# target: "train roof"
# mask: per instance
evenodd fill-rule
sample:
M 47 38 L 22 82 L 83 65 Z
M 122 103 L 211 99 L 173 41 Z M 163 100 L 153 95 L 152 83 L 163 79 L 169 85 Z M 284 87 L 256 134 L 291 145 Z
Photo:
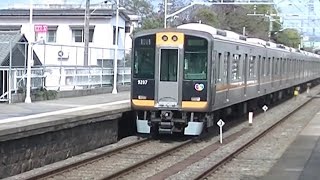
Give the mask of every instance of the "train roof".
M 257 46 L 263 46 L 270 49 L 279 49 L 290 52 L 294 52 L 309 56 L 320 58 L 320 55 L 304 51 L 290 47 L 275 43 L 270 41 L 266 41 L 262 39 L 256 38 L 249 38 L 247 37 L 231 31 L 218 29 L 208 25 L 199 23 L 186 23 L 188 24 L 183 24 L 177 27 L 177 29 L 186 29 L 206 32 L 212 35 L 214 38 L 219 39 L 228 40 L 241 43 L 254 45 Z
M 206 32 L 212 35 L 211 36 L 217 39 L 229 40 L 238 42 L 242 43 L 246 43 L 246 37 L 236 33 L 232 31 L 218 29 L 211 26 L 205 24 L 195 23 L 187 23 L 189 24 L 184 24 L 177 27 L 177 29 L 186 29 L 205 32 Z M 256 45 L 258 44 L 253 44 Z

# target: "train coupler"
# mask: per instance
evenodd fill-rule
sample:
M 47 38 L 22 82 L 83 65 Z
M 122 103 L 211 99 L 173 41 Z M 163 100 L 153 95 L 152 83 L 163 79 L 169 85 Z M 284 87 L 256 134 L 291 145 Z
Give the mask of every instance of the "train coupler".
M 172 134 L 173 132 L 174 126 L 173 122 L 169 121 L 170 122 L 160 122 L 159 125 L 159 133 L 162 134 Z

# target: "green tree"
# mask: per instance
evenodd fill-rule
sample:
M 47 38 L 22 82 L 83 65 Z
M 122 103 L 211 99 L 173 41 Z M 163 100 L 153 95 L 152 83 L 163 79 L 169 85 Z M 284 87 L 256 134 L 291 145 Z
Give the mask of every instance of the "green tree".
M 270 9 L 272 9 L 272 12 L 276 12 L 276 10 L 270 6 L 262 5 L 256 6 L 256 8 L 253 6 L 226 5 L 225 5 L 218 6 L 214 6 L 214 10 L 216 13 L 220 23 L 220 28 L 233 31 L 237 33 L 242 34 L 243 28 L 246 27 L 246 35 L 250 37 L 255 37 L 263 39 L 268 41 L 269 23 L 269 18 L 265 17 L 264 14 L 270 14 Z M 273 22 L 274 26 L 274 29 L 279 29 L 280 25 Z M 261 15 L 249 16 L 248 14 L 254 14 L 254 8 L 256 13 Z
M 280 44 L 284 44 L 284 45 L 296 48 L 298 48 L 301 41 L 300 33 L 295 29 L 285 29 L 285 30 L 277 32 L 275 35 L 275 41 Z
M 126 9 L 127 10 L 133 12 L 137 15 L 141 16 L 142 18 L 146 18 L 153 14 L 154 10 L 154 8 L 150 1 L 151 0 L 126 0 L 122 2 L 122 7 L 123 5 Z
M 203 6 L 196 9 L 194 14 L 192 18 L 192 21 L 195 22 L 199 22 L 210 25 L 214 27 L 219 27 L 220 25 L 220 23 L 217 17 L 217 16 L 212 9 L 212 8 L 204 6 Z
M 249 37 L 254 37 L 268 40 L 268 36 L 270 19 L 264 16 L 248 16 L 248 14 L 264 14 L 269 15 L 280 11 L 269 5 L 259 5 L 255 6 L 251 5 L 218 5 L 208 6 L 196 5 L 182 12 L 173 18 L 169 18 L 167 22 L 167 27 L 175 27 L 183 23 L 193 22 L 197 22 L 201 21 L 202 23 L 207 24 L 219 29 L 229 30 L 241 34 L 245 26 L 246 30 L 246 35 Z M 141 16 L 142 20 L 141 29 L 148 29 L 163 28 L 164 22 L 164 6 L 162 0 L 158 5 L 158 7 L 154 7 L 151 2 L 151 0 L 123 0 L 123 5 L 130 11 Z M 172 5 L 168 6 L 167 14 L 171 14 L 184 7 L 191 1 L 189 0 L 168 0 Z M 279 22 L 279 17 L 271 16 L 275 20 L 273 23 L 272 31 L 277 31 L 282 28 Z

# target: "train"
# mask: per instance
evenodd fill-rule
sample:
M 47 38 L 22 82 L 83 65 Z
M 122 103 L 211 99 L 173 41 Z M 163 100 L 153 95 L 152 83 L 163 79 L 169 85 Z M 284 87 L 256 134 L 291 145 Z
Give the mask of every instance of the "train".
M 303 86 L 308 83 L 318 80 L 320 76 L 320 55 L 308 52 L 257 38 L 250 38 L 231 31 L 218 29 L 208 25 L 199 23 L 187 23 L 174 28 L 157 29 L 141 31 L 133 34 L 131 85 L 131 107 L 136 115 L 136 127 L 138 133 L 151 134 L 179 134 L 195 136 L 199 135 L 206 129 L 216 124 L 218 119 L 231 113 L 245 113 L 255 106 L 260 108 L 264 105 L 280 99 L 284 96 L 292 94 L 295 88 Z

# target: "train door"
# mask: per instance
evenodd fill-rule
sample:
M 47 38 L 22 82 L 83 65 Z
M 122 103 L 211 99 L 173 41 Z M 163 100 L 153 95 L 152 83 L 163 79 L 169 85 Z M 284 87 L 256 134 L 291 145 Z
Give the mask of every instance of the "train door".
M 179 105 L 179 71 L 179 49 L 159 49 L 159 65 L 158 63 L 159 70 L 158 87 L 156 91 L 157 97 L 157 104 L 161 107 L 175 107 Z
M 248 56 L 248 54 L 245 54 L 244 62 L 243 64 L 243 68 L 244 74 L 243 72 L 244 78 L 244 84 L 245 86 L 244 91 L 244 95 L 248 94 L 247 93 L 247 87 L 248 73 L 248 59 L 249 61 Z
M 261 80 L 261 75 L 262 77 L 261 70 L 261 63 L 262 65 L 261 61 L 261 57 L 259 54 L 258 58 L 257 67 L 257 74 L 258 82 L 257 91 L 260 92 Z

